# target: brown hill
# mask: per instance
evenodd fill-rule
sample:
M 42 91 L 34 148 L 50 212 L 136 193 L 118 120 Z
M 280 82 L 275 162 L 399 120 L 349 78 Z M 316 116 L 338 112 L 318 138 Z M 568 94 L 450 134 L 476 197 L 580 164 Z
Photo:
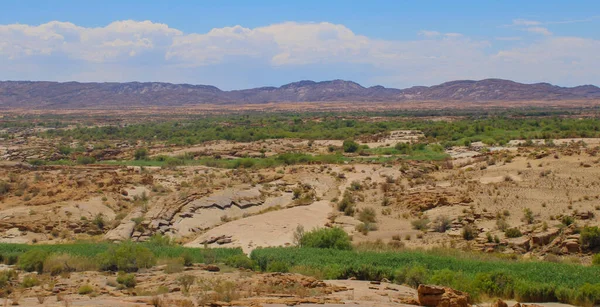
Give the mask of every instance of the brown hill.
M 381 86 L 364 87 L 355 82 L 340 80 L 318 82 L 310 81 L 300 81 L 277 87 L 265 87 L 241 90 L 223 91 L 214 86 L 150 82 L 104 83 L 96 83 L 28 81 L 8 81 L 0 82 L 0 108 L 11 108 L 61 109 L 66 108 L 122 108 L 148 106 L 182 106 L 200 104 L 239 104 L 277 102 L 326 102 L 330 101 L 363 102 L 446 101 L 470 102 L 483 101 L 558 100 L 591 99 L 600 99 L 600 88 L 590 85 L 571 87 L 559 87 L 547 83 L 525 84 L 499 79 L 486 79 L 479 81 L 462 80 L 449 82 L 429 87 L 419 86 L 403 89 L 386 88 Z

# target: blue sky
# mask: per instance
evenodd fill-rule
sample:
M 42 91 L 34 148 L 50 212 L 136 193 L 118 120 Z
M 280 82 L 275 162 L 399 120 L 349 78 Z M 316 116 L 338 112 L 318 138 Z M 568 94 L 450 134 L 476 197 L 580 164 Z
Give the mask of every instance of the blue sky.
M 50 1 L 2 0 L 0 14 L 0 80 L 112 81 L 155 81 L 212 84 L 224 89 L 232 89 L 271 85 L 277 86 L 302 79 L 322 80 L 335 79 L 353 80 L 367 86 L 378 84 L 401 88 L 416 85 L 431 85 L 456 79 L 504 78 L 527 83 L 546 82 L 567 86 L 600 83 L 600 1 L 311 1 L 113 1 Z

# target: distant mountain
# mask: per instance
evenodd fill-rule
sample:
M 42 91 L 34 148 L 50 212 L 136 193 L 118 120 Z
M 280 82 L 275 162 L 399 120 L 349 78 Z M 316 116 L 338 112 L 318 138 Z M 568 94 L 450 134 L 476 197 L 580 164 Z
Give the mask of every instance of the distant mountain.
M 546 83 L 524 84 L 508 80 L 494 79 L 486 79 L 479 81 L 464 80 L 448 82 L 430 87 L 418 86 L 405 89 L 386 88 L 382 86 L 364 87 L 352 81 L 337 80 L 320 82 L 308 81 L 300 81 L 277 87 L 265 87 L 241 90 L 223 91 L 214 86 L 161 83 L 156 82 L 96 83 L 29 81 L 0 81 L 0 108 L 27 108 L 50 109 L 79 108 L 121 108 L 151 106 L 182 106 L 198 104 L 237 104 L 279 102 L 355 102 L 456 101 L 460 102 L 499 101 L 600 99 L 600 88 L 592 85 L 586 85 L 574 87 L 560 87 Z

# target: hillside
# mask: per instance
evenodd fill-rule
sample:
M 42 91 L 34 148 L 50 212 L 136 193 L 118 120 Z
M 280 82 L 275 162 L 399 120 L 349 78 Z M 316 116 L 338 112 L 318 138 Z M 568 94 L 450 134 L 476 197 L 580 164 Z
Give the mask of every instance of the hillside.
M 525 84 L 499 79 L 487 79 L 479 81 L 465 80 L 448 82 L 430 87 L 418 86 L 405 89 L 386 88 L 381 86 L 365 87 L 351 81 L 336 80 L 319 82 L 309 81 L 300 81 L 277 87 L 265 87 L 241 90 L 225 91 L 213 86 L 203 85 L 175 84 L 154 82 L 96 83 L 29 81 L 0 81 L 0 108 L 28 108 L 51 109 L 78 108 L 122 108 L 148 106 L 183 106 L 201 104 L 249 104 L 275 102 L 331 102 L 335 101 L 358 102 L 447 101 L 469 102 L 486 101 L 557 100 L 590 99 L 600 99 L 600 88 L 592 85 L 586 85 L 574 87 L 561 87 L 545 83 Z

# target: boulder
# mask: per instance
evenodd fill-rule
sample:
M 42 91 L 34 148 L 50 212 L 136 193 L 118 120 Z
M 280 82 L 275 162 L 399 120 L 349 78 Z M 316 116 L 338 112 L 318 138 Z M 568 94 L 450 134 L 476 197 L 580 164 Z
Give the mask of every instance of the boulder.
M 559 233 L 559 229 L 555 228 L 543 232 L 532 235 L 531 240 L 531 247 L 542 246 L 550 243 L 553 239 L 557 237 Z
M 428 285 L 419 285 L 418 290 L 418 299 L 419 305 L 423 306 L 432 307 L 469 307 L 469 298 L 468 294 L 450 288 Z
M 568 239 L 564 241 L 561 244 L 563 252 L 565 251 L 568 253 L 576 253 L 580 252 L 580 245 L 578 240 L 572 239 Z
M 523 237 L 507 239 L 509 247 L 521 249 L 527 252 L 530 248 L 530 239 L 527 237 L 523 236 Z
M 508 304 L 502 300 L 500 299 L 499 299 L 490 306 L 492 307 L 508 307 Z

